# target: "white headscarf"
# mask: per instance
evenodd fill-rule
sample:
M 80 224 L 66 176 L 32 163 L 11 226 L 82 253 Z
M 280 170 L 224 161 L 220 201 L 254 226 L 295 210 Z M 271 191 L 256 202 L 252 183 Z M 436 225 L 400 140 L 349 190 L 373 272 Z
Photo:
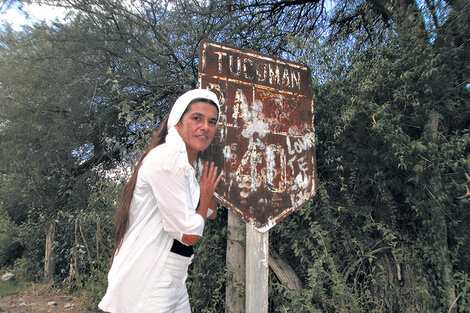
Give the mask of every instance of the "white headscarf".
M 194 89 L 188 91 L 179 97 L 176 101 L 170 113 L 167 125 L 169 129 L 177 124 L 190 103 L 194 100 L 200 98 L 207 99 L 212 101 L 216 104 L 219 114 L 220 112 L 220 105 L 217 96 L 211 91 L 204 89 Z

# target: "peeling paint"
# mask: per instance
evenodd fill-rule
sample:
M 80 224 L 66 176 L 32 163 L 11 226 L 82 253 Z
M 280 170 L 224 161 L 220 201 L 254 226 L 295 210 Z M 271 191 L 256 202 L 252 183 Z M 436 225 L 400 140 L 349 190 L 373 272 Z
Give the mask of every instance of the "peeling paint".
M 295 186 L 302 190 L 303 189 L 305 189 L 309 186 L 310 182 L 310 181 L 307 175 L 303 175 L 303 173 L 299 173 L 296 177 L 294 181 L 295 181 Z
M 316 193 L 316 182 L 315 135 L 310 70 L 305 66 L 256 53 L 205 41 L 201 46 L 199 82 L 201 88 L 207 88 L 216 92 L 221 103 L 220 124 L 214 140 L 207 153 L 207 158 L 213 159 L 217 166 L 224 169 L 224 175 L 217 191 L 216 199 L 261 232 L 267 231 L 288 215 L 307 201 Z
M 263 227 L 258 227 L 252 223 L 252 224 L 257 230 L 261 232 L 265 232 L 267 231 L 276 225 L 277 223 L 274 218 L 270 217 L 267 222 Z
M 231 157 L 231 151 L 230 146 L 225 146 L 223 152 L 225 161 L 227 162 L 230 161 Z

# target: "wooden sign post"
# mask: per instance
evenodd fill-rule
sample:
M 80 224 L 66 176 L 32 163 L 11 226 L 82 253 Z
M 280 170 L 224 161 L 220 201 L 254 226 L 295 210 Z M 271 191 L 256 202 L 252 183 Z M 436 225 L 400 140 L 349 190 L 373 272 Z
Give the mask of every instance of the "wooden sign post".
M 269 273 L 268 269 L 269 265 L 269 232 L 262 233 L 256 230 L 253 226 L 246 222 L 246 298 L 245 313 L 268 313 L 268 277 Z

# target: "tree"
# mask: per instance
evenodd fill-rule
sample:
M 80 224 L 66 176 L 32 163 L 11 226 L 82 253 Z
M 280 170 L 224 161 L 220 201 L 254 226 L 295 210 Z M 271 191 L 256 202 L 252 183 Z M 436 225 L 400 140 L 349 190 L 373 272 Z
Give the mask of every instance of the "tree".
M 1 65 L 0 75 L 2 84 L 1 107 L 2 128 L 1 132 L 2 142 L 0 163 L 2 175 L 2 186 L 0 190 L 4 208 L 16 223 L 26 225 L 43 225 L 37 230 L 43 233 L 56 218 L 60 212 L 76 210 L 81 207 L 85 207 L 90 193 L 85 186 L 97 177 L 97 167 L 107 168 L 120 158 L 119 150 L 107 147 L 105 138 L 115 135 L 124 125 L 117 120 L 118 110 L 110 106 L 104 106 L 97 94 L 100 77 L 83 74 L 87 67 L 85 62 L 74 62 L 71 50 L 50 39 L 60 31 L 41 24 L 23 33 L 18 33 L 8 30 L 2 34 Z M 37 243 L 44 241 L 44 235 L 25 230 L 23 242 L 27 252 L 35 251 L 39 260 L 43 257 Z M 93 68 L 94 73 L 100 73 L 99 68 Z

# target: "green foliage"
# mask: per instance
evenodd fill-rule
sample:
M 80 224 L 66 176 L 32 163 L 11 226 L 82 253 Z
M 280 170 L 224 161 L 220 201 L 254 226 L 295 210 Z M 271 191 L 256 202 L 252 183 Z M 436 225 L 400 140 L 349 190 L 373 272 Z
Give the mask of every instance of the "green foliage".
M 27 255 L 15 260 L 14 267 L 14 271 L 17 276 L 19 280 L 29 282 L 35 282 L 42 281 L 43 277 L 43 273 L 44 269 L 41 261 L 44 257 L 40 258 L 37 256 Z
M 456 301 L 458 309 L 458 312 L 470 312 L 470 279 L 468 273 L 461 272 L 457 272 L 454 276 L 455 276 L 456 285 L 457 289 L 456 292 L 457 296 Z
M 86 276 L 84 286 L 82 290 L 86 296 L 86 304 L 88 309 L 96 309 L 98 304 L 101 300 L 105 293 L 107 288 L 107 274 L 109 270 L 110 266 L 110 262 L 104 258 L 101 260 L 101 264 L 95 264 L 95 266 L 90 272 L 81 274 L 82 276 Z
M 315 98 L 318 172 L 318 195 L 313 201 L 273 230 L 272 243 L 293 267 L 306 286 L 301 297 L 296 298 L 309 311 L 334 312 L 344 310 L 350 312 L 378 312 L 391 311 L 408 312 L 415 303 L 418 311 L 427 312 L 447 311 L 453 299 L 449 293 L 454 285 L 446 273 L 452 260 L 459 260 L 459 267 L 468 271 L 468 266 L 462 263 L 468 254 L 462 245 L 467 247 L 468 200 L 456 200 L 458 188 L 464 195 L 465 173 L 469 173 L 468 160 L 468 88 L 459 82 L 468 67 L 461 47 L 433 45 L 422 38 L 420 26 L 416 25 L 401 33 L 368 32 L 374 34 L 368 43 L 363 42 L 359 30 L 348 30 L 348 34 L 359 35 L 353 40 L 347 36 L 346 46 L 333 45 L 329 46 L 313 40 L 306 47 L 302 57 L 318 75 Z M 306 44 L 307 40 L 292 38 L 292 45 Z M 277 303 L 295 302 L 284 295 Z M 459 20 L 469 14 L 453 12 Z M 438 119 L 438 127 L 433 129 L 430 123 Z M 326 231 L 325 240 L 319 241 L 319 235 Z M 351 49 L 355 44 L 358 52 L 352 53 Z M 457 80 L 444 79 L 450 75 Z M 457 40 L 451 36 L 445 40 Z M 467 22 L 461 28 L 469 27 Z M 468 5 L 461 9 L 469 10 Z
M 2 209 L 0 206 L 0 268 L 13 265 L 15 259 L 21 256 L 22 248 L 20 243 L 18 240 L 18 235 L 19 231 L 18 227 Z
M 355 212 L 343 207 L 328 207 L 323 201 L 327 200 L 324 182 L 318 185 L 318 197 L 288 218 L 271 231 L 271 246 L 278 247 L 281 255 L 295 270 L 304 284 L 304 288 L 299 295 L 286 290 L 281 285 L 274 285 L 272 297 L 281 299 L 272 307 L 279 307 L 279 312 L 290 307 L 292 310 L 300 307 L 306 312 L 375 312 L 374 300 L 368 292 L 365 286 L 387 282 L 388 277 L 383 277 L 376 272 L 383 272 L 375 261 L 381 253 L 394 250 L 397 239 L 391 230 L 365 216 L 358 214 L 361 208 L 356 208 Z M 369 238 L 375 238 L 373 242 L 368 245 Z M 275 293 L 282 290 L 282 296 Z M 356 229 L 349 229 L 354 226 L 360 227 Z
M 227 230 L 227 210 L 219 209 L 216 219 L 208 221 L 204 231 L 204 235 L 199 239 L 196 246 L 194 259 L 190 267 L 190 271 L 187 283 L 188 291 L 190 296 L 192 309 L 196 312 L 206 313 L 225 312 L 225 285 L 227 278 L 225 263 L 226 254 Z

